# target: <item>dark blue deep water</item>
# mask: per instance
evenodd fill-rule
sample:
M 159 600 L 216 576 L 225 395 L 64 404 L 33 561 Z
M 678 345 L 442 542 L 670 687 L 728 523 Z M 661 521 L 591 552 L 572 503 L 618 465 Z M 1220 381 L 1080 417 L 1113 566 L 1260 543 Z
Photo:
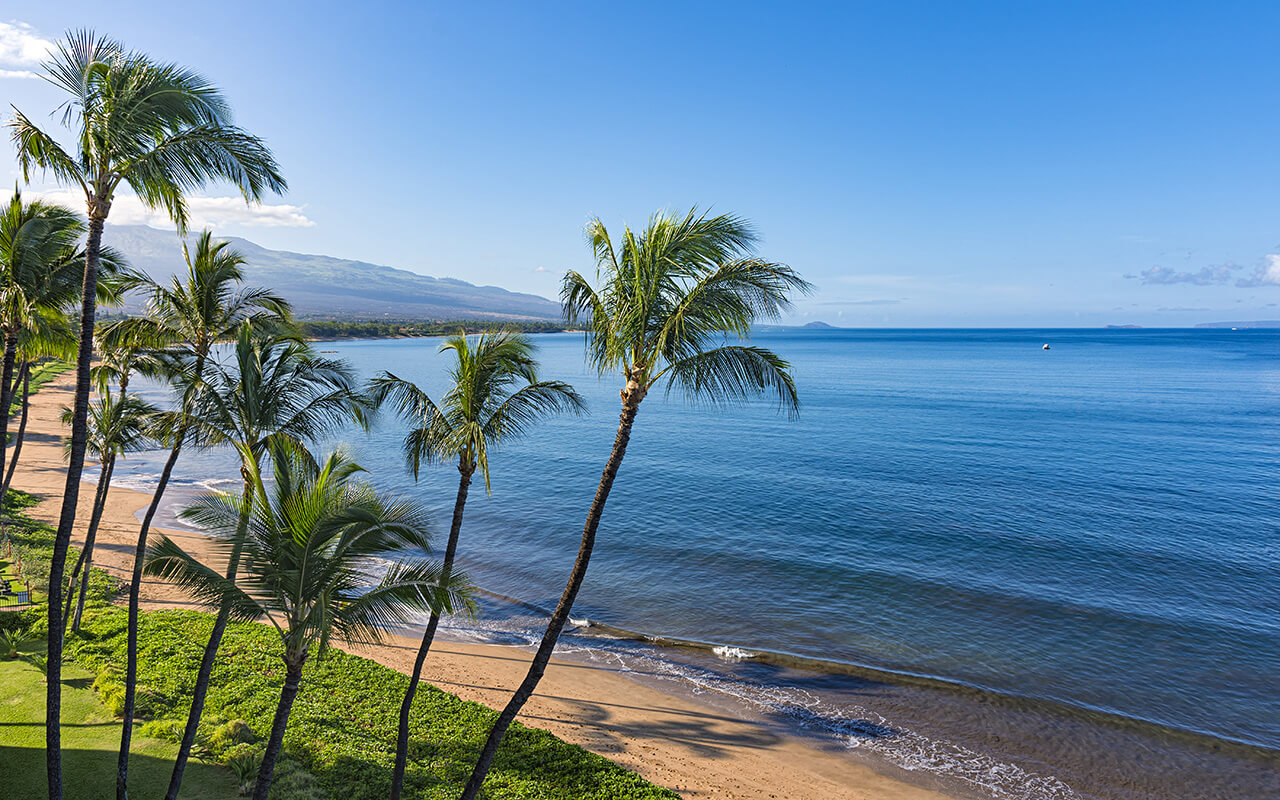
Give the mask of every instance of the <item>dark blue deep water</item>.
M 882 709 L 856 708 L 904 735 L 922 730 L 989 772 L 1007 766 L 1021 775 L 1007 786 L 967 780 L 974 796 L 1199 797 L 1160 785 L 1158 774 L 1182 768 L 1220 782 L 1203 796 L 1264 797 L 1280 741 L 1280 330 L 798 331 L 758 334 L 755 339 L 792 361 L 804 408 L 796 421 L 759 402 L 727 409 L 701 408 L 655 394 L 645 403 L 602 524 L 591 570 L 574 615 L 631 630 L 860 665 L 943 680 L 981 708 L 1040 715 L 1004 738 L 1028 741 L 1058 718 L 1073 741 L 1025 752 L 980 738 L 991 722 L 981 714 L 893 692 Z M 555 420 L 492 455 L 492 497 L 476 484 L 464 529 L 460 556 L 481 587 L 535 604 L 553 606 L 576 549 L 583 518 L 614 435 L 620 381 L 587 373 L 579 334 L 537 336 L 545 376 L 572 381 L 591 402 L 588 418 Z M 849 678 L 728 660 L 720 671 L 711 656 L 681 665 L 687 674 L 730 683 L 777 702 L 776 690 L 804 687 L 806 714 L 843 719 L 856 702 Z M 378 484 L 427 500 L 444 528 L 458 479 L 451 466 L 427 470 L 415 485 L 397 452 L 404 427 L 387 418 L 369 433 L 343 437 Z M 387 368 L 437 394 L 444 386 L 437 340 L 322 343 L 367 376 Z M 185 475 L 236 477 L 230 456 L 211 452 L 186 460 Z M 1122 758 L 1114 779 L 1093 781 L 1088 763 L 1127 746 L 1146 760 Z M 935 764 L 882 753 L 899 770 L 948 772 L 941 755 Z M 141 457 L 121 481 L 145 482 L 157 464 Z M 496 610 L 490 628 L 535 624 Z M 1248 744 L 1215 762 L 1217 750 Z

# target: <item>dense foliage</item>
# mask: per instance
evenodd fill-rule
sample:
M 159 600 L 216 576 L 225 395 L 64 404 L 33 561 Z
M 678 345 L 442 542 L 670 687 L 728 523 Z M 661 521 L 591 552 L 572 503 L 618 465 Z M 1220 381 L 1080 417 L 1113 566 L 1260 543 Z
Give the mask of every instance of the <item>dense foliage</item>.
M 309 660 L 284 744 L 294 763 L 280 797 L 332 797 L 344 800 L 381 800 L 388 792 L 395 744 L 397 712 L 409 678 L 374 661 L 331 650 L 324 658 Z M 283 674 L 280 639 L 271 629 L 252 623 L 233 623 L 227 630 L 211 683 L 201 732 L 206 756 L 225 763 L 252 751 L 269 730 Z M 508 736 L 486 788 L 490 798 L 612 800 L 671 799 L 679 796 L 647 782 L 606 759 L 559 740 L 550 733 L 517 725 Z M 407 797 L 437 800 L 456 797 L 472 766 L 496 713 L 430 686 L 419 692 L 412 719 L 413 734 L 406 783 Z M 192 611 L 145 612 L 141 617 L 139 673 L 139 711 L 147 716 L 146 733 L 176 738 L 181 732 L 204 643 L 213 624 L 213 615 Z M 100 675 L 96 686 L 108 705 L 121 692 L 118 675 L 125 663 L 126 612 L 101 604 L 87 611 L 81 635 L 68 638 L 68 656 Z
M 385 338 L 454 335 L 461 330 L 471 334 L 504 330 L 531 333 L 553 333 L 565 330 L 564 324 L 555 322 L 462 320 L 452 321 L 402 321 L 360 322 L 329 320 L 308 320 L 297 323 L 304 337 L 316 339 Z

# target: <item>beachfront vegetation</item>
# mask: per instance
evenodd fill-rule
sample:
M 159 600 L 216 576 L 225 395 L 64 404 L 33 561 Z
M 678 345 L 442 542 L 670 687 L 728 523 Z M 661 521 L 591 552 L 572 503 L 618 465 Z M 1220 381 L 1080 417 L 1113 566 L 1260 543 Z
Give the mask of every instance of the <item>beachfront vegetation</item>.
M 417 502 L 378 493 L 370 484 L 354 480 L 363 469 L 337 451 L 319 462 L 298 442 L 280 437 L 270 440 L 271 482 L 265 481 L 260 470 L 253 470 L 249 496 L 208 495 L 183 512 L 185 518 L 228 541 L 242 554 L 243 574 L 232 580 L 193 557 L 163 535 L 150 550 L 147 572 L 176 582 L 206 606 L 226 608 L 236 620 L 265 621 L 274 628 L 283 646 L 284 680 L 254 787 L 253 800 L 267 800 L 275 765 L 280 756 L 286 728 L 308 658 L 322 658 L 334 636 L 349 642 L 376 642 L 393 626 L 407 624 L 416 612 L 449 613 L 467 606 L 470 588 L 465 574 L 444 574 L 438 562 L 430 560 L 425 508 Z M 379 571 L 382 578 L 369 587 L 368 575 Z M 248 525 L 241 527 L 244 508 L 249 508 Z
M 471 481 L 478 468 L 490 491 L 489 448 L 520 436 L 541 418 L 562 412 L 582 413 L 586 406 L 573 387 L 563 382 L 538 380 L 533 345 L 526 335 L 508 331 L 481 334 L 473 343 L 462 333 L 449 338 L 439 349 L 453 354 L 447 392 L 437 404 L 423 389 L 386 371 L 372 381 L 374 403 L 389 403 L 413 425 L 403 444 L 409 466 L 416 480 L 423 464 L 457 463 L 459 482 L 443 564 L 446 575 L 452 570 Z M 400 711 L 395 764 L 390 798 L 396 800 L 401 796 L 408 748 L 410 713 L 424 664 L 441 616 L 434 609 L 424 632 Z
M 45 78 L 67 94 L 60 117 L 75 139 L 70 151 L 16 107 L 8 124 L 25 181 L 38 169 L 83 192 L 88 220 L 81 297 L 75 390 L 69 461 L 50 570 L 52 586 L 61 586 L 75 517 L 85 453 L 97 292 L 104 226 L 119 187 L 125 183 L 147 207 L 162 207 L 181 231 L 187 224 L 185 193 L 219 179 L 234 184 L 250 201 L 287 186 L 264 142 L 233 125 L 229 105 L 217 89 L 196 72 L 177 65 L 159 62 L 88 31 L 79 31 L 60 41 L 44 66 Z M 46 741 L 50 800 L 61 800 L 62 790 L 59 718 L 62 635 L 61 603 L 48 603 L 48 671 Z M 121 747 L 117 797 L 124 800 L 127 792 L 128 740 L 130 726 L 126 725 Z
M 585 577 L 601 516 L 625 453 L 640 404 L 660 381 L 689 398 L 723 404 L 756 394 L 773 393 L 781 408 L 794 412 L 799 405 L 788 363 L 765 348 L 724 343 L 728 336 L 746 339 L 755 320 L 776 318 L 789 304 L 789 294 L 809 287 L 790 267 L 754 256 L 755 233 L 745 221 L 729 215 L 712 216 L 692 210 L 683 215 L 657 213 L 640 233 L 625 228 L 616 246 L 599 218 L 587 225 L 586 237 L 597 265 L 597 284 L 572 271 L 564 277 L 562 296 L 570 323 L 585 325 L 587 358 L 602 376 L 622 374 L 624 381 L 617 434 L 587 516 L 577 557 L 527 674 L 496 720 L 461 799 L 474 800 L 480 791 L 508 727 L 537 688 Z
M 300 447 L 348 422 L 364 422 L 364 404 L 346 364 L 317 356 L 293 334 L 278 332 L 274 323 L 264 332 L 255 332 L 251 319 L 241 321 L 231 359 L 212 362 L 185 420 L 197 442 L 203 446 L 229 445 L 237 451 L 241 461 L 242 502 L 224 577 L 230 584 L 236 582 L 242 543 L 250 522 L 249 503 L 265 452 L 270 443 L 288 441 Z M 193 690 L 191 706 L 166 798 L 177 798 L 184 769 L 193 746 L 213 666 L 231 610 L 229 599 L 223 601 L 204 653 Z

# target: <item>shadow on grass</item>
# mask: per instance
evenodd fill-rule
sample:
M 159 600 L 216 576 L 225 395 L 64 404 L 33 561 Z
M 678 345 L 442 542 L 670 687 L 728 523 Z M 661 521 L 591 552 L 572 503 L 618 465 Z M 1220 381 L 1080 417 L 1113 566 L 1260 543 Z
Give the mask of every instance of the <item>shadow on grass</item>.
M 65 796 L 77 800 L 115 800 L 116 752 L 109 750 L 63 749 L 63 779 Z M 44 748 L 26 748 L 0 745 L 0 763 L 3 767 L 3 797 L 7 800 L 43 800 L 48 797 Z M 223 800 L 237 797 L 236 787 L 230 773 L 222 767 L 192 761 L 187 768 L 182 795 L 185 800 Z M 130 795 L 140 797 L 161 797 L 167 785 L 172 765 L 171 760 L 133 753 L 130 760 Z

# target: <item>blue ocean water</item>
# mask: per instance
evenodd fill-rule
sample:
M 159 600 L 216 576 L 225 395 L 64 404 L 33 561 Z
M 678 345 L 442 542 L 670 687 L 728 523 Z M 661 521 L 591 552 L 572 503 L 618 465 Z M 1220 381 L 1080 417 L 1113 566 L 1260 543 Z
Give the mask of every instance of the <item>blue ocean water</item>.
M 761 401 L 719 410 L 653 395 L 640 410 L 631 444 L 603 520 L 592 566 L 574 615 L 632 630 L 928 676 L 1062 711 L 1160 727 L 1258 747 L 1263 769 L 1234 781 L 1238 765 L 1176 754 L 1200 773 L 1224 770 L 1224 796 L 1256 797 L 1280 739 L 1280 330 L 791 330 L 758 334 L 755 341 L 792 361 L 804 407 L 795 421 Z M 545 607 L 554 604 L 576 549 L 583 519 L 615 432 L 619 379 L 594 377 L 583 363 L 581 334 L 537 336 L 543 376 L 572 381 L 590 402 L 588 418 L 554 420 L 491 455 L 492 496 L 474 485 L 459 555 L 484 588 Z M 458 478 L 452 467 L 427 469 L 415 484 L 397 451 L 405 426 L 387 417 L 368 432 L 340 436 L 381 486 L 418 496 L 433 507 L 444 529 Z M 1005 753 L 1023 772 L 1066 782 L 1002 796 L 1160 797 L 1161 788 L 1086 787 L 1090 753 L 1107 739 L 1078 735 L 1058 755 Z M 445 362 L 434 339 L 322 343 L 367 377 L 386 369 L 440 393 Z M 835 714 L 851 695 L 839 677 L 818 678 L 739 665 L 725 675 L 759 689 L 814 681 L 808 692 Z M 932 700 L 897 697 L 877 718 L 891 726 L 928 727 Z M 230 455 L 206 452 L 184 460 L 184 475 L 236 478 Z M 960 739 L 992 725 L 955 722 L 937 735 Z M 157 465 L 141 457 L 120 479 L 142 483 Z M 1136 753 L 1191 745 L 1163 734 L 1158 745 L 1130 743 Z M 933 714 L 961 721 L 973 711 Z

